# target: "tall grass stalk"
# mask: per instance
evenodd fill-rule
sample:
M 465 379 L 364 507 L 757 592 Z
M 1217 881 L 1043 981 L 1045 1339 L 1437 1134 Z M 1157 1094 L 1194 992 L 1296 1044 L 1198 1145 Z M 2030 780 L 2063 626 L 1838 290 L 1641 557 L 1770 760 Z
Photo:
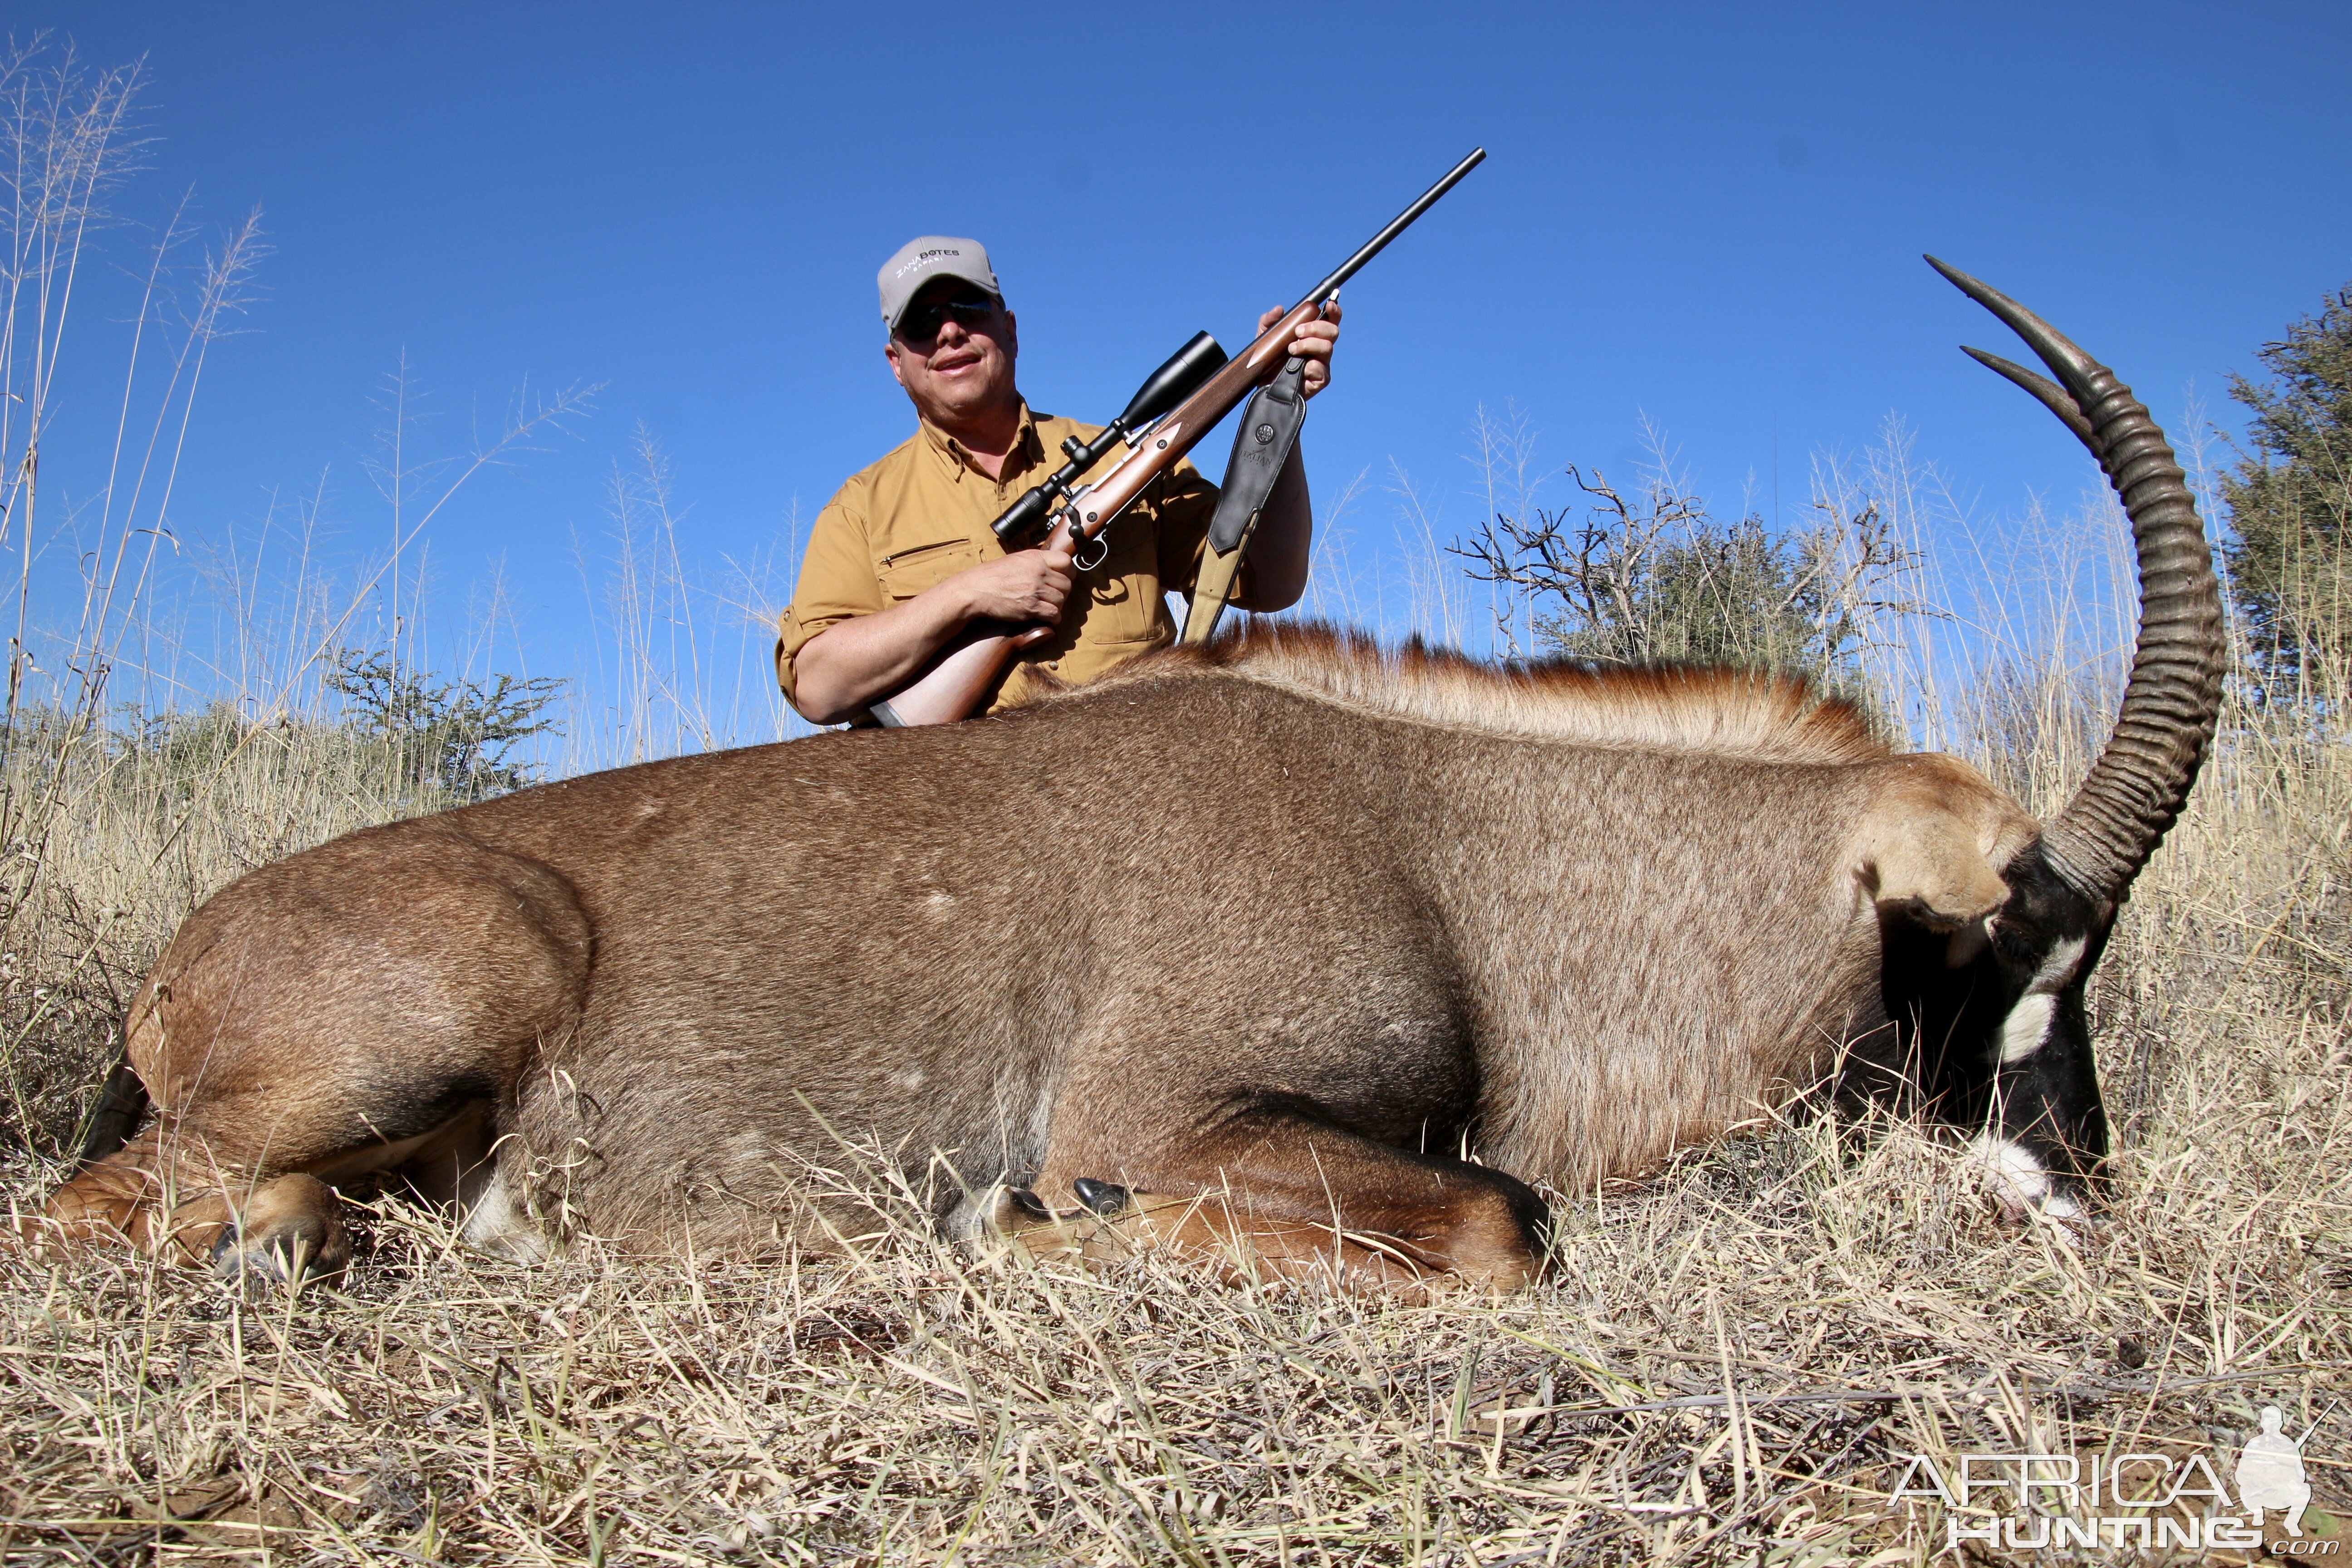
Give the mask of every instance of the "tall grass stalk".
M 594 674 L 573 690 L 567 743 L 551 760 L 563 772 L 576 772 L 811 732 L 781 698 L 772 660 L 779 569 L 796 569 L 796 515 L 772 550 L 743 563 L 722 559 L 715 577 L 692 565 L 680 533 L 690 525 L 676 500 L 669 459 L 650 433 L 639 427 L 626 461 L 614 464 L 607 486 L 607 531 L 599 554 L 575 542 L 575 555 L 593 640 Z
M 89 1062 L 66 1069 L 59 1053 L 103 1056 L 139 971 L 177 916 L 153 916 L 239 869 L 393 811 L 448 804 L 402 786 L 396 759 L 337 723 L 328 677 L 374 607 L 373 632 L 396 666 L 430 661 L 412 605 L 425 576 L 412 554 L 428 527 L 476 475 L 516 457 L 585 407 L 586 388 L 520 402 L 500 426 L 457 458 L 418 461 L 408 441 L 415 395 L 404 367 L 391 387 L 386 457 L 370 467 L 390 513 L 390 549 L 347 584 L 321 568 L 315 546 L 327 481 L 242 540 L 235 533 L 191 552 L 222 603 L 213 636 L 191 638 L 186 597 L 158 599 L 160 567 L 187 548 L 173 502 L 209 354 L 252 300 L 264 245 L 256 214 L 204 246 L 189 201 L 177 203 L 153 233 L 123 340 L 121 384 L 103 429 L 61 424 L 60 376 L 109 352 L 76 302 L 143 144 L 135 128 L 139 70 L 95 71 L 39 38 L 0 54 L 0 171 L 8 196 L 0 248 L 0 549 L 18 576 L 0 741 L 0 1141 L 67 1142 L 89 1096 Z M 275 569 L 272 544 L 291 548 L 291 578 Z M 93 454 L 81 472 L 59 465 L 58 452 Z M 328 792 L 314 797 L 291 779 L 312 779 Z M 115 842 L 95 863 L 88 857 L 102 837 Z

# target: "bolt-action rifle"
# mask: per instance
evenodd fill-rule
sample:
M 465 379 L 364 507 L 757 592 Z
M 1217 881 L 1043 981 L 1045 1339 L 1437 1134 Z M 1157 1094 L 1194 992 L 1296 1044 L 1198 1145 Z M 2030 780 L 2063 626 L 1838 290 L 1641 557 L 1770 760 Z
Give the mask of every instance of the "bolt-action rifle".
M 1318 316 L 1345 282 L 1484 159 L 1484 149 L 1475 149 L 1230 361 L 1208 332 L 1199 332 L 1147 380 L 1119 416 L 1090 442 L 1073 437 L 1063 443 L 1066 464 L 1013 504 L 992 525 L 1000 541 L 1010 548 L 1044 531 L 1043 547 L 1070 551 L 1081 574 L 1100 563 L 1108 550 L 1102 534 L 1152 479 L 1168 471 L 1252 391 L 1282 373 L 1297 330 Z M 869 709 L 875 720 L 892 727 L 955 721 L 973 714 L 998 683 L 1010 658 L 1044 629 L 983 619 L 964 629 L 911 684 Z M 1084 477 L 1120 442 L 1129 449 L 1097 482 L 1083 483 Z

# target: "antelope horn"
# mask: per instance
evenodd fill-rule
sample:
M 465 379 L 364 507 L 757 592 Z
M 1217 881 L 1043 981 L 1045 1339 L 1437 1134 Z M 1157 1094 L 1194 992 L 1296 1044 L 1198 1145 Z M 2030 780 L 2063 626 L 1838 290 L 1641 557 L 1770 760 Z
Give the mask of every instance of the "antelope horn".
M 2178 816 L 2216 728 L 2225 657 L 2221 597 L 2204 533 L 2182 471 L 2157 423 L 2116 375 L 2030 311 L 2005 296 L 1931 256 L 1926 258 L 1938 272 L 2017 332 L 2057 377 L 2054 381 L 1973 348 L 1965 352 L 2031 393 L 2072 429 L 2099 461 L 2132 524 L 2141 589 L 2141 623 L 2131 672 L 2111 736 L 2073 799 L 2042 831 L 2043 858 L 2068 883 L 2096 902 L 2116 904 Z
M 1983 350 L 1963 346 L 1963 352 L 1980 363 L 1996 372 L 2032 395 L 2063 422 L 2095 455 L 2103 452 L 2102 444 L 2069 393 L 2056 383 L 2010 361 Z

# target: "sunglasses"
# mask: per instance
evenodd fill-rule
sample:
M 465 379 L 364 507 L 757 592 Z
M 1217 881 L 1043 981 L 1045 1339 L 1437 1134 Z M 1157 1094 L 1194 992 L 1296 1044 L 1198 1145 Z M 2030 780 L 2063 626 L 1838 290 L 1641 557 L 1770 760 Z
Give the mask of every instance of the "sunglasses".
M 999 301 L 984 292 L 974 290 L 909 308 L 901 317 L 894 331 L 898 338 L 911 343 L 928 342 L 935 337 L 945 320 L 951 318 L 967 330 L 974 330 L 990 321 L 999 308 Z

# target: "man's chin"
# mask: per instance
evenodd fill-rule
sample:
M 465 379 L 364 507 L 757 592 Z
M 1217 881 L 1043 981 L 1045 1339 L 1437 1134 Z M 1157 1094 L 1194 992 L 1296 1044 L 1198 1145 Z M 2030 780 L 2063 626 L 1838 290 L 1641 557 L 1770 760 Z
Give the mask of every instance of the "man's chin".
M 963 424 L 982 417 L 1007 400 L 1005 395 L 978 384 L 967 386 L 953 384 L 937 389 L 941 395 L 930 398 L 930 413 L 935 424 Z

